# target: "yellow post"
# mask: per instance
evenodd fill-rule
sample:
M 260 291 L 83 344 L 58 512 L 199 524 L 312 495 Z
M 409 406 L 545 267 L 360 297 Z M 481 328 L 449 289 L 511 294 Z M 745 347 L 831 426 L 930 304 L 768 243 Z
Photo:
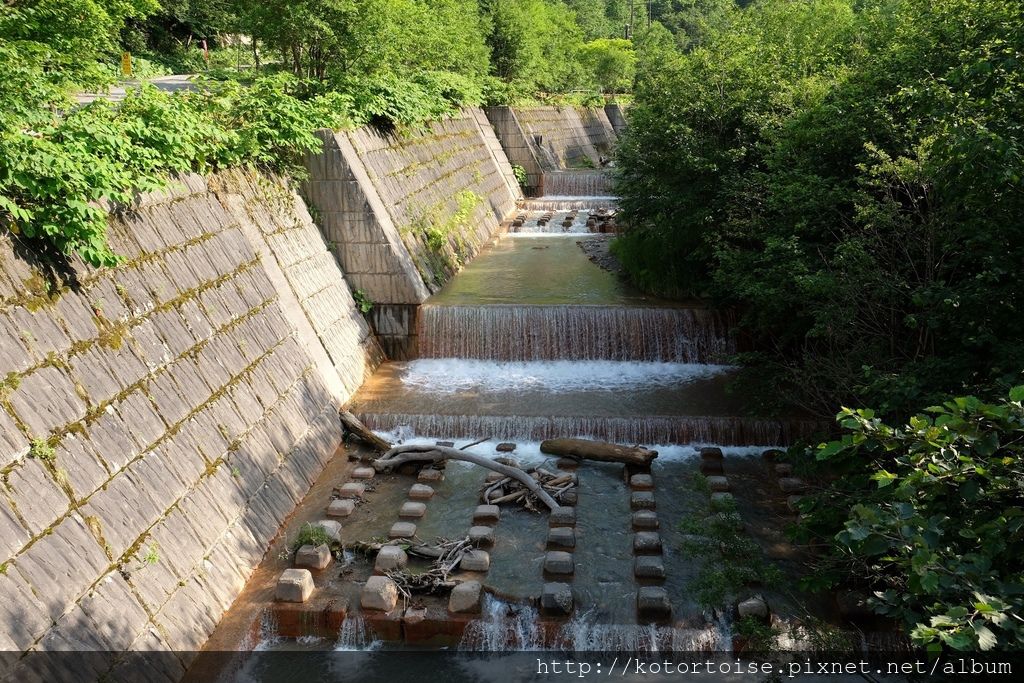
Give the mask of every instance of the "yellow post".
M 130 52 L 126 51 L 122 53 L 121 60 L 121 69 L 123 77 L 130 78 L 133 72 L 131 56 Z

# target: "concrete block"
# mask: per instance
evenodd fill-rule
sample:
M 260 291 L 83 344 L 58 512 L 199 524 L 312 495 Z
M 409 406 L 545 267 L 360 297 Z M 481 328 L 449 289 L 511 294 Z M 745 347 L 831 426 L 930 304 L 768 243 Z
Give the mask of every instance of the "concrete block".
M 417 529 L 416 524 L 409 522 L 398 522 L 393 525 L 389 531 L 389 539 L 410 538 L 415 535 Z
M 338 495 L 342 498 L 362 498 L 365 492 L 365 485 L 361 483 L 350 482 L 341 486 L 337 491 Z
M 399 518 L 420 518 L 424 516 L 426 512 L 426 505 L 421 502 L 408 501 L 403 503 L 399 511 Z
M 638 618 L 645 621 L 650 620 L 665 620 L 670 618 L 672 613 L 671 603 L 667 591 L 659 586 L 642 586 L 637 593 L 637 606 Z
M 420 470 L 417 477 L 417 481 L 427 483 L 441 481 L 443 478 L 443 471 L 431 468 L 425 468 Z
M 485 572 L 489 570 L 490 564 L 490 557 L 487 551 L 477 549 L 468 551 L 462 558 L 459 565 L 460 569 L 467 571 L 472 571 Z
M 366 582 L 360 596 L 360 604 L 363 609 L 388 612 L 394 609 L 398 601 L 398 592 L 396 584 L 389 578 L 382 576 L 371 576 Z
M 554 509 L 549 513 L 549 526 L 555 527 L 562 526 L 575 526 L 576 522 L 576 512 L 574 507 L 561 506 Z
M 284 571 L 278 581 L 275 592 L 275 598 L 281 601 L 302 603 L 309 599 L 314 589 L 313 577 L 308 569 L 289 568 Z
M 500 508 L 496 505 L 480 505 L 476 507 L 473 516 L 473 520 L 474 524 L 492 524 L 498 522 L 500 518 Z
M 653 492 L 649 491 L 634 491 L 631 495 L 631 508 L 634 510 L 652 510 L 656 508 L 656 504 Z
M 483 589 L 482 584 L 478 581 L 468 581 L 458 585 L 452 590 L 449 601 L 448 610 L 452 613 L 476 613 L 480 612 Z
M 355 502 L 351 499 L 334 499 L 328 506 L 326 514 L 330 517 L 347 517 L 352 514 L 355 508 Z
M 632 525 L 635 530 L 653 530 L 659 528 L 659 522 L 656 512 L 649 510 L 640 510 L 633 513 L 632 518 Z
M 316 546 L 308 544 L 300 547 L 296 553 L 295 560 L 296 567 L 320 570 L 324 569 L 329 566 L 333 558 L 327 545 L 323 544 Z
M 633 545 L 634 553 L 638 555 L 643 555 L 660 554 L 662 550 L 662 543 L 659 533 L 652 531 L 637 531 L 634 536 Z
M 635 490 L 652 490 L 654 487 L 653 477 L 649 474 L 641 473 L 639 474 L 635 474 L 630 477 L 629 483 L 631 488 Z
M 730 491 L 730 485 L 727 478 L 724 476 L 715 475 L 706 477 L 706 480 L 711 491 L 718 492 Z
M 428 500 L 432 498 L 434 494 L 434 489 L 428 485 L 420 484 L 415 484 L 410 488 L 408 496 L 412 500 Z
M 351 476 L 354 479 L 366 480 L 371 479 L 375 476 L 375 470 L 370 467 L 357 467 L 352 471 Z
M 721 448 L 715 447 L 704 447 L 700 449 L 699 453 L 701 460 L 720 460 L 724 458 Z
M 548 532 L 547 543 L 548 547 L 557 548 L 575 548 L 576 544 L 576 535 L 574 527 L 551 527 Z
M 403 569 L 408 565 L 408 555 L 403 549 L 397 546 L 386 545 L 381 547 L 376 557 L 375 564 L 375 570 L 379 572 L 384 572 Z
M 546 553 L 544 561 L 544 571 L 549 574 L 562 575 L 572 575 L 574 572 L 574 559 L 572 554 L 564 551 L 550 551 Z
M 469 534 L 470 541 L 475 545 L 480 546 L 489 546 L 495 544 L 494 527 L 478 525 L 470 527 Z
M 334 520 L 325 519 L 316 522 L 316 525 L 322 528 L 333 542 L 341 543 L 342 539 L 342 527 L 340 523 Z
M 637 578 L 654 579 L 665 579 L 665 569 L 662 557 L 658 555 L 636 556 L 634 563 L 634 574 Z
M 572 590 L 569 584 L 558 582 L 550 582 L 544 584 L 541 596 L 541 607 L 545 614 L 556 616 L 565 616 L 571 613 L 573 606 L 573 595 Z

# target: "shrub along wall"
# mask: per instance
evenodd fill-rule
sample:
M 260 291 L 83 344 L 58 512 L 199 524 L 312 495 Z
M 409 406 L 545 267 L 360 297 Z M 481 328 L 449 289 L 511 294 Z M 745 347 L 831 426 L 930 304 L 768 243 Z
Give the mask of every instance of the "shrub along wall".
M 172 649 L 185 659 L 202 645 L 262 557 L 269 542 L 341 442 L 337 410 L 380 356 L 335 264 L 298 198 L 277 180 L 238 172 L 205 179 L 191 175 L 166 192 L 148 194 L 110 220 L 110 240 L 125 262 L 112 269 L 95 269 L 74 261 L 60 272 L 39 263 L 9 235 L 0 239 L 0 649 Z M 100 670 L 114 662 L 99 656 Z

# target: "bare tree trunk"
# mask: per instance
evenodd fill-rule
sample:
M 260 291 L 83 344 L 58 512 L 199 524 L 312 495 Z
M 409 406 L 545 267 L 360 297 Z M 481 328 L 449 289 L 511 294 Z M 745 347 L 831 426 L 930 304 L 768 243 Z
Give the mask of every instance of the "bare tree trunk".
M 378 471 L 389 471 L 395 467 L 408 462 L 437 462 L 447 460 L 459 460 L 472 463 L 498 472 L 519 482 L 551 509 L 559 507 L 558 503 L 541 487 L 539 483 L 522 469 L 502 464 L 485 457 L 448 447 L 423 444 L 425 445 L 402 445 L 391 448 L 380 458 L 373 462 L 373 467 Z
M 545 453 L 606 462 L 613 462 L 648 467 L 653 459 L 657 457 L 658 453 L 640 446 L 631 447 L 591 440 L 564 438 L 546 440 L 541 443 L 540 450 Z
M 392 448 L 392 444 L 376 435 L 350 412 L 343 409 L 340 413 L 340 417 L 343 427 L 349 432 L 355 435 L 360 439 L 381 453 L 386 453 Z

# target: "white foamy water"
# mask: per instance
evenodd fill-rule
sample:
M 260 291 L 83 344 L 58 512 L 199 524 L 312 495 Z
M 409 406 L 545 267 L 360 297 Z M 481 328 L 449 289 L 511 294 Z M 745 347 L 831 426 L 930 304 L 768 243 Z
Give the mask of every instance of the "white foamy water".
M 538 389 L 553 392 L 565 392 L 583 390 L 616 390 L 628 388 L 648 388 L 656 386 L 677 386 L 681 383 L 720 375 L 733 368 L 727 365 L 659 362 L 593 361 L 582 363 L 571 361 L 547 361 L 509 362 L 472 359 L 436 358 L 411 361 L 402 374 L 402 384 L 430 390 L 435 393 L 452 393 L 473 390 L 496 391 L 514 391 L 528 389 Z

